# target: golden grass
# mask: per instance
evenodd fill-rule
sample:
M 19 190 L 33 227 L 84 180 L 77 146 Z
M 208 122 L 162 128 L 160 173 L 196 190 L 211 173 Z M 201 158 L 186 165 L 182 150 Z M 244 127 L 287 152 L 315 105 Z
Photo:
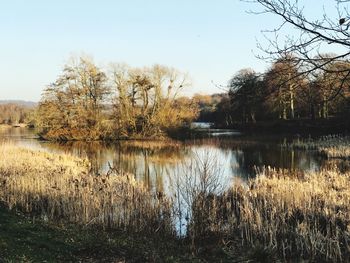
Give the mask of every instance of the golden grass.
M 320 138 L 316 140 L 310 139 L 304 140 L 298 139 L 293 141 L 288 147 L 298 149 L 315 150 L 329 158 L 337 158 L 350 159 L 350 136 L 331 135 L 327 135 Z M 286 146 L 288 145 L 283 145 Z
M 257 177 L 246 182 L 236 183 L 221 195 L 215 190 L 207 190 L 216 185 L 219 172 L 200 158 L 200 165 L 193 168 L 185 181 L 188 185 L 179 185 L 179 189 L 190 191 L 192 211 L 187 235 L 197 238 L 207 236 L 212 237 L 210 233 L 229 238 L 239 236 L 242 243 L 252 246 L 261 245 L 274 251 L 286 259 L 291 259 L 297 255 L 312 261 L 323 260 L 334 262 L 349 262 L 350 256 L 350 170 L 342 173 L 335 167 L 317 172 L 304 173 L 293 171 L 279 171 L 268 168 L 260 172 Z M 54 154 L 23 149 L 11 144 L 5 143 L 0 145 L 0 190 L 0 201 L 4 202 L 11 208 L 17 208 L 29 213 L 53 220 L 66 220 L 87 225 L 97 225 L 110 228 L 132 229 L 134 231 L 145 231 L 174 233 L 172 213 L 175 205 L 162 195 L 154 195 L 130 174 L 106 174 L 98 177 L 89 173 L 90 165 L 87 160 L 64 154 Z M 197 191 L 191 189 L 191 175 L 197 172 L 202 174 Z
M 169 219 L 170 215 L 169 210 L 170 204 L 165 197 L 158 198 L 148 191 L 129 174 L 107 174 L 99 176 L 92 175 L 89 171 L 90 167 L 88 160 L 75 157 L 65 154 L 55 154 L 24 149 L 12 144 L 5 143 L 0 145 L 0 194 L 0 199 L 11 208 L 16 208 L 28 213 L 53 220 L 61 219 L 88 225 L 98 225 L 110 228 L 120 228 L 131 229 L 135 231 L 157 231 L 161 229 L 171 231 Z
M 156 141 L 148 140 L 131 140 L 120 142 L 120 146 L 124 151 L 123 157 L 129 159 L 134 160 L 136 155 L 140 158 L 146 158 L 148 162 L 164 164 L 175 164 L 189 157 L 189 151 L 185 149 L 183 144 L 180 142 L 172 140 L 160 140 Z
M 262 245 L 267 248 L 277 251 L 280 256 L 286 259 L 298 256 L 314 260 L 320 259 L 335 262 L 348 262 L 350 255 L 350 172 L 341 173 L 334 167 L 333 169 L 304 174 L 286 171 L 278 171 L 271 169 L 266 169 L 255 178 L 245 184 L 237 183 L 228 191 L 222 195 L 209 196 L 203 210 L 207 215 L 208 224 L 203 224 L 208 230 L 228 235 L 238 235 L 244 243 L 250 246 Z
M 182 144 L 181 142 L 168 139 L 166 140 L 130 140 L 122 142 L 122 144 L 123 146 L 132 147 L 143 149 L 148 149 L 155 150 L 153 149 L 172 148 L 179 148 L 183 145 Z
M 9 129 L 13 126 L 6 124 L 0 124 L 0 131 L 4 131 Z
M 350 145 L 340 145 L 338 146 L 324 147 L 320 147 L 320 152 L 330 158 L 342 158 L 349 159 L 350 157 Z

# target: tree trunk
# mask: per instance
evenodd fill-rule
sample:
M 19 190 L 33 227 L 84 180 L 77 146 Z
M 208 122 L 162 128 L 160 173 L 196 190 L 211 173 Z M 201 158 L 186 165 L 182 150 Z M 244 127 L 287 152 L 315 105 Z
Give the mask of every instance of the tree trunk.
M 293 88 L 291 83 L 290 88 L 290 102 L 291 118 L 293 119 L 295 118 L 294 105 L 294 93 Z

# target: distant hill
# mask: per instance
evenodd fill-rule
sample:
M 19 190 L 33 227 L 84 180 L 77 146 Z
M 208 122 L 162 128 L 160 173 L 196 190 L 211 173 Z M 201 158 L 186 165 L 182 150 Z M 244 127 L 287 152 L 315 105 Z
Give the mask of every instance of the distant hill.
M 0 105 L 7 104 L 15 104 L 21 106 L 22 106 L 30 108 L 36 107 L 38 103 L 36 102 L 20 100 L 0 100 Z

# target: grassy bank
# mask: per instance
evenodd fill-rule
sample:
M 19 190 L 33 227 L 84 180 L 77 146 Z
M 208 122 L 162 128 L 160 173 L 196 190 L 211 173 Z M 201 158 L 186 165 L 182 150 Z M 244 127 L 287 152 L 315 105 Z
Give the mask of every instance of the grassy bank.
M 28 127 L 28 124 L 24 123 L 19 123 L 17 124 L 12 124 L 14 125 L 6 124 L 0 124 L 0 131 L 3 130 L 9 129 L 15 127 L 23 127 L 21 128 L 26 127 Z
M 106 262 L 120 261 L 135 262 L 240 262 L 249 261 L 265 262 L 307 260 L 325 262 L 349 262 L 350 255 L 350 172 L 340 172 L 336 167 L 318 172 L 277 171 L 272 169 L 262 170 L 256 178 L 246 182 L 235 183 L 224 192 L 218 193 L 215 186 L 220 175 L 211 160 L 198 159 L 179 182 L 178 193 L 186 197 L 190 209 L 186 237 L 176 237 L 174 224 L 175 208 L 173 200 L 158 194 L 153 194 L 129 174 L 115 171 L 97 176 L 89 173 L 89 161 L 64 154 L 53 154 L 19 148 L 12 144 L 0 144 L 0 193 L 1 209 L 0 222 L 0 258 L 9 261 L 43 261 L 95 261 L 100 257 Z M 44 252 L 40 255 L 36 252 L 40 247 Z M 198 180 L 193 180 L 194 173 L 198 175 Z
M 310 150 L 315 150 L 320 154 L 326 157 L 331 158 L 350 159 L 350 136 L 330 135 L 326 135 L 328 136 L 323 136 L 318 139 L 299 139 L 295 140 L 290 144 L 284 145 L 282 146 L 295 149 Z
M 6 124 L 0 124 L 0 131 L 4 131 L 11 128 L 13 126 Z
M 280 171 L 269 169 L 262 171 L 259 176 L 245 184 L 238 183 L 223 195 L 208 195 L 206 199 L 197 198 L 194 204 L 199 218 L 207 218 L 201 222 L 199 232 L 224 236 L 229 240 L 235 236 L 239 236 L 242 243 L 252 248 L 259 246 L 281 260 L 293 261 L 305 259 L 313 261 L 328 262 L 350 262 L 350 249 L 348 245 L 350 238 L 350 172 L 342 173 L 335 169 L 311 173 Z
M 136 231 L 142 231 L 146 229 L 150 231 L 161 230 L 171 233 L 170 213 L 168 200 L 154 196 L 140 183 L 136 181 L 132 175 L 113 171 L 105 175 L 95 176 L 89 172 L 89 162 L 66 154 L 54 154 L 23 149 L 10 144 L 3 144 L 0 148 L 0 155 L 4 157 L 0 159 L 0 178 L 1 186 L 0 199 L 6 203 L 9 208 L 16 208 L 20 210 L 40 217 L 57 221 L 63 219 L 69 222 L 76 222 L 80 224 L 98 225 L 107 228 L 117 228 L 132 229 Z
M 0 181 L 0 262 L 76 262 L 81 261 L 98 262 L 179 262 L 192 257 L 182 243 L 172 236 L 171 222 L 166 221 L 169 202 L 165 199 L 159 200 L 151 194 L 129 174 L 118 173 L 114 171 L 106 175 L 96 176 L 89 173 L 89 161 L 64 154 L 53 154 L 19 148 L 12 144 L 0 144 Z
M 140 183 L 136 182 L 132 175 L 114 171 L 104 175 L 95 176 L 89 172 L 89 161 L 65 154 L 54 154 L 20 148 L 13 144 L 3 143 L 0 148 L 0 182 L 0 261 L 11 262 L 75 262 L 80 261 L 97 262 L 205 262 L 204 258 L 211 261 L 219 254 L 222 260 L 228 259 L 221 251 L 218 239 L 213 253 L 195 251 L 191 249 L 186 239 L 180 239 L 175 235 L 172 221 L 170 217 L 171 211 L 171 202 L 163 196 L 154 195 Z
M 33 220 L 19 212 L 10 211 L 0 204 L 0 262 L 202 262 L 198 257 L 196 258 L 191 255 L 184 243 L 175 240 L 162 238 L 155 236 L 138 234 L 122 231 L 106 231 L 73 225 L 67 224 L 53 224 Z
M 311 133 L 314 134 L 322 134 L 337 133 L 350 132 L 350 125 L 349 121 L 343 118 L 331 118 L 327 119 L 317 119 L 313 120 L 309 119 L 279 120 L 274 120 L 258 121 L 255 123 L 240 123 L 238 122 L 234 123 L 228 127 L 218 125 L 218 128 L 230 128 L 237 129 L 245 133 L 254 134 L 259 134 L 263 133 L 270 134 L 295 134 L 297 133 L 307 135 Z
M 252 248 L 241 245 L 239 240 L 226 242 L 219 237 L 213 237 L 209 240 L 203 242 L 193 251 L 188 239 L 180 239 L 161 236 L 156 233 L 152 235 L 148 233 L 136 233 L 117 230 L 106 230 L 69 224 L 48 223 L 41 220 L 36 220 L 18 211 L 9 211 L 4 205 L 0 205 L 0 262 L 114 262 L 175 262 L 192 262 L 196 263 L 215 262 L 231 263 L 236 262 L 271 262 L 271 253 L 263 247 L 256 247 Z M 231 250 L 233 243 L 236 249 Z

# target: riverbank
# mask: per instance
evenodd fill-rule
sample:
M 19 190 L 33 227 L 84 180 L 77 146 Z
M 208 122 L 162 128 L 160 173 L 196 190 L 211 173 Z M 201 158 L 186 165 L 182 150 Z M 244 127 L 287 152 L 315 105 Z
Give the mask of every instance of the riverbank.
M 152 231 L 162 229 L 165 235 L 172 232 L 169 215 L 170 203 L 166 198 L 156 199 L 148 189 L 135 179 L 132 175 L 112 168 L 108 173 L 97 176 L 90 172 L 90 164 L 87 159 L 83 159 L 67 154 L 57 154 L 20 148 L 10 143 L 3 143 L 0 147 L 0 155 L 4 157 L 0 159 L 0 173 L 1 185 L 0 200 L 6 203 L 9 208 L 17 208 L 24 212 L 54 221 L 62 220 L 74 223 L 96 225 L 108 228 L 118 228 L 131 229 L 137 232 L 145 230 Z
M 341 159 L 346 160 L 350 160 L 350 136 L 332 135 L 326 135 L 328 136 L 323 136 L 317 139 L 307 138 L 309 139 L 301 139 L 299 138 L 293 141 L 289 144 L 281 145 L 285 147 L 292 149 L 311 150 L 315 150 L 321 155 L 327 158 Z
M 214 247 L 201 253 L 193 250 L 186 239 L 178 238 L 174 232 L 173 224 L 170 219 L 171 209 L 169 201 L 165 197 L 155 196 L 140 183 L 134 180 L 132 175 L 115 171 L 98 176 L 89 173 L 89 163 L 85 160 L 66 154 L 55 154 L 25 149 L 9 143 L 1 143 L 0 148 L 0 154 L 5 157 L 0 160 L 0 261 L 28 262 L 65 262 L 70 261 L 101 262 L 205 262 L 202 258 L 211 259 L 218 257 L 223 259 L 227 258 L 221 250 L 219 239 Z M 43 252 L 37 254 L 38 249 Z
M 19 262 L 41 262 L 45 261 L 54 262 L 80 261 L 89 262 L 157 262 L 161 261 L 170 262 L 181 262 L 192 257 L 183 244 L 166 231 L 158 217 L 160 212 L 158 209 L 167 210 L 159 201 L 152 205 L 147 191 L 127 174 L 119 174 L 115 172 L 99 177 L 89 174 L 89 163 L 85 160 L 66 154 L 54 154 L 20 148 L 13 144 L 3 143 L 0 147 L 0 153 L 3 157 L 0 161 L 0 261 Z
M 25 127 L 29 127 L 29 124 L 25 123 L 15 123 L 13 124 L 0 124 L 0 128 L 6 128 L 17 127 L 21 127 L 21 128 Z
M 0 198 L 1 204 L 0 226 L 3 230 L 0 239 L 0 258 L 15 261 L 40 261 L 55 258 L 59 261 L 76 261 L 81 258 L 93 262 L 101 256 L 106 263 L 117 260 L 129 262 L 201 262 L 258 260 L 264 262 L 309 259 L 324 262 L 346 262 L 350 257 L 350 252 L 344 241 L 350 238 L 350 172 L 341 172 L 335 167 L 317 172 L 307 172 L 269 169 L 261 170 L 256 178 L 243 183 L 237 181 L 224 192 L 217 192 L 214 186 L 220 176 L 210 159 L 192 163 L 191 173 L 182 175 L 176 183 L 180 194 L 188 197 L 190 210 L 176 209 L 175 200 L 159 192 L 155 193 L 134 179 L 133 175 L 116 170 L 97 176 L 89 172 L 90 163 L 86 160 L 66 154 L 56 154 L 25 149 L 4 142 L 0 147 L 0 154 L 5 157 L 0 160 Z M 186 236 L 177 236 L 174 217 L 186 211 L 188 215 Z M 34 252 L 42 247 L 46 251 L 41 256 Z M 198 187 L 191 178 L 197 175 L 200 181 Z
M 193 257 L 184 244 L 170 239 L 161 238 L 157 236 L 138 234 L 117 230 L 107 232 L 102 229 L 93 229 L 86 227 L 68 224 L 56 224 L 44 222 L 40 220 L 34 220 L 17 211 L 10 211 L 0 204 L 0 262 L 201 262 L 199 258 Z
M 270 121 L 258 121 L 255 123 L 236 123 L 228 127 L 229 128 L 236 129 L 243 132 L 247 134 L 259 134 L 263 133 L 270 134 L 299 134 L 303 135 L 314 134 L 327 134 L 342 133 L 346 133 L 350 132 L 350 123 L 348 119 L 343 119 L 331 118 L 329 119 L 318 119 L 314 120 L 306 119 L 282 120 Z M 220 128 L 226 128 L 226 127 L 217 126 Z

